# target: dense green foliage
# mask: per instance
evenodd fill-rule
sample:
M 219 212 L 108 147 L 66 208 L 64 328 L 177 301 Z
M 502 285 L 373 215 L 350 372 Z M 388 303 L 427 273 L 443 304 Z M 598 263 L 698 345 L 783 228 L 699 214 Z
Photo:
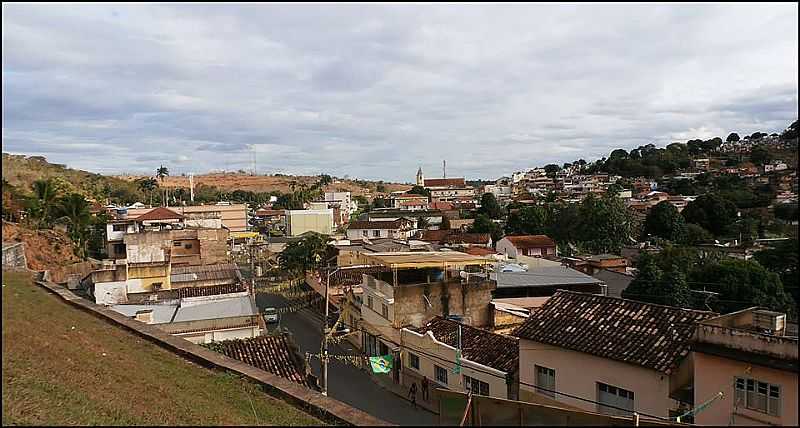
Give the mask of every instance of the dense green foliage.
M 697 224 L 717 236 L 723 235 L 728 232 L 730 227 L 737 219 L 737 206 L 730 201 L 714 193 L 701 196 L 688 204 L 682 213 L 687 222 Z
M 327 243 L 328 241 L 328 236 L 312 232 L 310 232 L 299 240 L 289 243 L 282 252 L 278 255 L 278 259 L 282 267 L 291 272 L 297 274 L 304 274 L 308 271 L 325 263 L 330 255 L 330 248 Z
M 492 241 L 496 243 L 500 239 L 502 238 L 502 227 L 491 220 L 491 218 L 484 214 L 478 214 L 475 218 L 474 222 L 468 232 L 475 233 L 488 233 L 492 236 Z
M 674 205 L 667 201 L 662 201 L 652 208 L 649 212 L 645 221 L 643 233 L 643 237 L 652 236 L 678 243 L 686 242 L 688 231 L 686 222 L 684 218 L 678 211 Z
M 480 208 L 478 212 L 487 216 L 492 219 L 499 219 L 503 216 L 504 212 L 502 208 L 497 201 L 496 197 L 491 193 L 484 193 L 481 197 Z

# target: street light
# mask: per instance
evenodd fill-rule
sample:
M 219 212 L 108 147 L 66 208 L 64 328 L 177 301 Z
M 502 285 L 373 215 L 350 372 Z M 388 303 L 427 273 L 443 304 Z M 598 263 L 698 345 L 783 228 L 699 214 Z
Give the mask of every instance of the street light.
M 328 370 L 328 337 L 329 329 L 328 325 L 329 307 L 329 293 L 330 277 L 341 269 L 341 267 L 338 267 L 327 274 L 325 289 L 325 307 L 322 330 L 323 338 L 322 337 L 321 349 L 322 381 L 322 394 L 327 396 L 327 390 L 328 378 L 327 374 Z

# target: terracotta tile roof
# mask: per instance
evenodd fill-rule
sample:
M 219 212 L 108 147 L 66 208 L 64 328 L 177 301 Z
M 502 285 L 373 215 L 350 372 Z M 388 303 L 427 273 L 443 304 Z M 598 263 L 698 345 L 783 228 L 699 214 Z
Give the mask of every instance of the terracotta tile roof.
M 493 250 L 488 248 L 478 247 L 468 247 L 462 250 L 462 251 L 468 254 L 472 255 L 483 256 L 496 254 L 496 251 Z
M 265 209 L 260 209 L 256 211 L 255 215 L 260 217 L 273 216 L 278 216 L 285 215 L 285 211 L 283 210 Z
M 507 236 L 503 239 L 508 239 L 517 249 L 525 249 L 543 247 L 552 247 L 556 246 L 556 242 L 546 235 L 522 235 L 518 236 Z
M 406 221 L 402 219 L 391 221 L 366 221 L 362 220 L 350 222 L 348 226 L 348 230 L 355 229 L 400 229 Z
M 139 222 L 144 221 L 156 221 L 160 220 L 181 219 L 185 218 L 181 215 L 169 209 L 162 207 L 157 207 L 135 218 L 135 220 Z
M 191 266 L 173 266 L 171 270 L 171 282 L 179 283 L 184 282 L 204 281 L 209 280 L 241 280 L 241 274 L 238 266 L 234 263 L 220 263 L 216 264 Z
M 456 178 L 444 179 L 446 178 L 438 179 L 424 179 L 424 187 L 465 187 L 465 180 L 462 176 L 462 178 Z
M 454 208 L 454 204 L 449 202 L 435 201 L 429 204 L 430 209 L 447 211 L 455 209 Z
M 454 232 L 453 230 L 426 230 L 422 232 L 422 233 L 419 239 L 423 241 L 437 243 L 441 241 L 450 234 Z
M 540 308 L 532 313 L 526 322 L 511 334 L 515 336 L 563 348 L 638 365 L 668 374 L 675 368 L 679 361 L 689 353 L 689 342 L 695 330 L 697 322 L 712 317 L 713 313 L 652 304 L 617 298 L 577 292 L 559 290 Z
M 400 203 L 400 206 L 427 206 L 429 203 L 425 200 L 417 199 L 413 199 L 415 200 L 407 200 Z
M 305 375 L 305 363 L 295 344 L 284 335 L 277 336 L 260 336 L 256 338 L 229 340 L 216 343 L 212 347 L 227 356 L 310 388 Z
M 452 231 L 453 233 L 449 234 L 442 239 L 442 243 L 457 244 L 476 244 L 487 245 L 491 239 L 491 235 L 488 233 L 463 233 L 456 231 Z
M 424 326 L 415 330 L 423 335 L 430 330 L 436 339 L 451 346 L 457 346 L 458 340 L 458 326 L 461 324 L 462 348 L 462 357 L 471 361 L 509 373 L 516 372 L 518 368 L 519 348 L 517 338 L 494 333 L 437 316 Z

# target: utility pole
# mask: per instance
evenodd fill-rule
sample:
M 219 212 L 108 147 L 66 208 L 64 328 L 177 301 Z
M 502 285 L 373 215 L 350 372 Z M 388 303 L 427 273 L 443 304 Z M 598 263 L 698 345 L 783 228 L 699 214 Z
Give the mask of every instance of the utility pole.
M 189 173 L 190 194 L 190 200 L 193 204 L 194 200 L 194 183 L 193 179 L 194 173 L 192 172 Z
M 329 295 L 330 277 L 342 268 L 337 268 L 329 272 L 328 271 L 325 287 L 325 306 L 322 330 L 323 336 L 321 346 L 321 364 L 322 386 L 322 394 L 327 396 L 328 388 L 328 341 L 329 329 L 328 325 L 329 307 Z

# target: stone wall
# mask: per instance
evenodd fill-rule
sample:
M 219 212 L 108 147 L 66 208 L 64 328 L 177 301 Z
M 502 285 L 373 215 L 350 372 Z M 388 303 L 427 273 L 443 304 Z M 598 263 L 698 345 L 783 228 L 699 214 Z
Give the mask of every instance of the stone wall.
M 474 326 L 489 326 L 493 322 L 489 304 L 491 300 L 491 292 L 496 286 L 494 281 L 486 281 L 463 283 L 458 280 L 408 286 L 401 286 L 394 288 L 394 311 L 395 315 L 394 324 L 396 329 L 409 324 L 420 327 L 435 316 L 461 315 L 465 323 Z
M 23 242 L 15 243 L 8 243 L 2 242 L 2 265 L 5 269 L 6 267 L 17 268 L 27 268 L 27 262 L 25 254 L 25 247 Z

